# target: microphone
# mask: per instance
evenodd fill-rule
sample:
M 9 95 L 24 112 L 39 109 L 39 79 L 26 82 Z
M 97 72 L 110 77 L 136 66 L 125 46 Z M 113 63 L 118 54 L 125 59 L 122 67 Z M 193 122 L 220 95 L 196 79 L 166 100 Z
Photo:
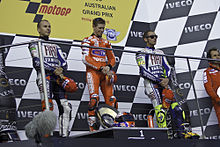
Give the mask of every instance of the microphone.
M 37 137 L 41 137 L 47 134 L 51 134 L 51 132 L 55 129 L 57 122 L 57 118 L 56 114 L 52 111 L 48 110 L 45 110 L 34 117 L 33 120 L 28 123 L 25 127 L 25 133 L 28 138 L 35 138 L 37 143 Z

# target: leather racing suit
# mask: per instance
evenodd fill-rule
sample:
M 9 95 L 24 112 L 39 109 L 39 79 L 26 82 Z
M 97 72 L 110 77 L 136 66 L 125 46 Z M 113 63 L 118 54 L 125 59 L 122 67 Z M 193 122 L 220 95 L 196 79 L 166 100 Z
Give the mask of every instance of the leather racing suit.
M 203 80 L 204 82 L 204 86 L 206 90 L 206 91 L 211 98 L 212 99 L 212 103 L 216 112 L 216 115 L 218 120 L 219 128 L 220 126 L 220 98 L 217 94 L 217 89 L 219 88 L 220 84 L 220 68 L 218 68 L 210 63 L 209 65 L 210 65 L 204 72 L 204 76 Z
M 90 96 L 90 101 L 88 107 L 88 123 L 90 131 L 98 130 L 99 125 L 97 119 L 95 115 L 95 109 L 97 108 L 99 101 L 99 85 L 101 88 L 101 90 L 105 100 L 105 103 L 110 106 L 117 108 L 117 103 L 116 98 L 113 94 L 113 83 L 116 79 L 116 75 L 114 74 L 110 79 L 105 75 L 101 72 L 101 67 L 104 66 L 109 66 L 111 70 L 111 68 L 115 65 L 115 57 L 113 51 L 109 50 L 100 49 L 92 48 L 82 47 L 82 54 L 83 58 L 82 60 L 83 62 L 86 66 L 86 79 Z M 107 48 L 111 48 L 111 43 L 106 40 L 100 37 L 101 38 L 99 38 L 93 34 L 90 36 L 83 39 L 82 45 L 100 47 Z
M 50 110 L 53 110 L 53 105 L 52 98 L 56 100 L 58 106 L 59 112 L 59 128 L 60 136 L 65 137 L 69 135 L 69 122 L 71 118 L 71 112 L 72 108 L 71 104 L 67 101 L 67 97 L 65 94 L 66 90 L 68 92 L 73 92 L 77 90 L 77 88 L 76 84 L 73 80 L 69 78 L 64 76 L 63 79 L 62 79 L 53 73 L 56 68 L 61 66 L 64 70 L 67 69 L 67 64 L 62 52 L 61 48 L 57 45 L 56 44 L 42 43 L 42 51 L 43 55 L 46 80 L 46 85 L 48 96 Z M 36 80 L 40 93 L 41 100 L 42 104 L 42 109 L 45 110 L 45 101 L 43 92 L 43 88 L 40 69 L 40 61 L 38 51 L 38 44 L 36 43 L 33 43 L 29 44 L 29 50 L 30 50 L 33 61 L 33 67 L 36 69 L 37 73 L 37 80 Z
M 136 54 L 136 60 L 139 67 L 140 75 L 140 76 L 144 78 L 144 81 L 145 93 L 150 99 L 153 105 L 155 112 L 158 127 L 163 128 L 169 128 L 168 124 L 171 124 L 167 121 L 171 121 L 171 117 L 172 119 L 172 124 L 175 124 L 177 130 L 179 136 L 183 131 L 184 129 L 182 125 L 184 120 L 184 113 L 175 100 L 176 99 L 173 99 L 168 109 L 163 107 L 162 102 L 163 104 L 163 98 L 162 93 L 164 89 L 159 83 L 161 82 L 161 78 L 169 78 L 170 74 L 170 67 L 165 56 L 153 55 L 147 54 L 143 54 L 139 53 L 141 54 Z M 155 54 L 159 54 L 164 55 L 164 51 L 147 47 L 139 51 L 141 52 Z M 169 131 L 168 133 L 168 137 L 173 135 L 173 133 L 169 134 Z M 169 112 L 169 115 L 166 114 Z

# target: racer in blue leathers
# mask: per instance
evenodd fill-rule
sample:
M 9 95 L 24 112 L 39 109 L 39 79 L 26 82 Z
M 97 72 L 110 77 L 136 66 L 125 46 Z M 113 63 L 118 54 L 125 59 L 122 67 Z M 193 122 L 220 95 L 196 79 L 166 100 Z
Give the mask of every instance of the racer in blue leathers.
M 58 106 L 59 112 L 59 132 L 61 137 L 67 137 L 69 134 L 69 122 L 71 118 L 71 112 L 72 108 L 70 103 L 68 101 L 65 92 L 73 92 L 77 90 L 77 87 L 75 82 L 71 79 L 63 75 L 63 70 L 67 70 L 67 63 L 64 57 L 61 49 L 57 44 L 43 43 L 42 44 L 42 51 L 44 60 L 44 64 L 46 80 L 46 84 L 50 106 L 50 110 L 53 110 L 53 105 L 52 98 L 56 100 Z M 38 53 L 38 44 L 36 43 L 31 43 L 30 45 L 29 43 L 29 48 L 33 61 L 33 67 L 36 69 L 37 73 L 37 83 L 40 93 L 42 104 L 42 108 L 44 111 L 45 107 L 45 103 L 43 91 L 43 86 L 41 77 L 40 66 L 40 61 Z M 51 27 L 49 21 L 45 20 L 40 20 L 42 21 L 38 23 L 38 25 L 37 29 L 40 35 L 39 38 L 41 40 L 48 40 L 51 31 Z
M 184 121 L 185 117 L 184 112 L 175 100 L 174 95 L 172 95 L 172 91 L 168 85 L 169 81 L 171 68 L 169 65 L 165 56 L 155 55 L 151 55 L 154 54 L 159 54 L 164 55 L 164 52 L 161 50 L 155 49 L 154 45 L 156 44 L 157 38 L 158 36 L 152 31 L 147 31 L 146 33 L 145 31 L 143 38 L 146 43 L 146 48 L 142 49 L 140 53 L 136 54 L 136 60 L 140 70 L 140 76 L 145 79 L 144 80 L 145 93 L 150 99 L 153 105 L 155 112 L 158 127 L 163 128 L 169 128 L 169 127 L 173 129 L 175 125 L 175 127 L 176 137 L 179 138 L 184 137 Z M 173 138 L 174 134 L 172 130 L 169 130 L 168 135 L 169 138 Z M 149 54 L 144 54 L 146 53 L 151 53 Z M 171 126 L 171 121 L 173 126 Z M 168 115 L 167 113 L 169 113 L 169 117 Z

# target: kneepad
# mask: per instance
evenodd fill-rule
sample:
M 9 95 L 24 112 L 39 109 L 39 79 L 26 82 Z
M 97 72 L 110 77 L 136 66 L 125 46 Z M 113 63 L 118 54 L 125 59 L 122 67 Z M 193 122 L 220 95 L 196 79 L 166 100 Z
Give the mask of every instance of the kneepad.
M 162 109 L 162 105 L 157 105 L 155 108 L 156 118 L 158 127 L 161 128 L 166 128 L 167 127 L 166 120 L 166 114 L 167 114 L 166 110 Z
M 175 133 L 174 137 L 178 137 L 177 138 L 181 137 L 183 132 L 184 132 L 185 128 L 184 125 L 185 114 L 181 107 L 179 106 L 177 102 L 173 103 L 172 102 L 170 109 L 172 120 L 173 127 L 175 131 Z
M 97 94 L 93 94 L 90 99 L 90 101 L 88 105 L 88 110 L 91 111 L 95 110 L 98 104 L 99 100 L 99 98 Z
M 106 104 L 117 109 L 118 109 L 118 105 L 117 100 L 115 96 L 111 96 L 109 100 L 106 101 Z
M 99 121 L 97 120 L 96 116 L 89 116 L 87 120 L 89 127 L 89 131 L 94 131 L 99 129 L 100 125 Z

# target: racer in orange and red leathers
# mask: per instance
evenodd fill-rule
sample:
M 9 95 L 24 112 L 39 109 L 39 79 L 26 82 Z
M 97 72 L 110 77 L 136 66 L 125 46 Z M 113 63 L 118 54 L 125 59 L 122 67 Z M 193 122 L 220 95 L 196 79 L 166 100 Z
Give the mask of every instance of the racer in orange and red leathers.
M 95 109 L 97 108 L 99 101 L 99 85 L 100 87 L 105 100 L 105 103 L 110 106 L 117 108 L 117 103 L 116 98 L 113 94 L 113 83 L 116 81 L 116 77 L 115 73 L 111 70 L 112 68 L 115 64 L 115 58 L 114 54 L 112 50 L 107 50 L 103 49 L 93 48 L 82 47 L 83 62 L 86 66 L 86 79 L 90 96 L 90 101 L 88 107 L 88 123 L 90 131 L 98 130 L 99 125 L 98 125 L 96 116 L 95 115 Z M 90 36 L 83 39 L 82 45 L 90 46 L 107 48 L 111 48 L 111 43 L 106 40 L 102 38 L 102 34 L 104 31 L 105 26 L 105 22 L 102 18 L 97 18 L 93 20 L 93 29 L 94 33 Z

